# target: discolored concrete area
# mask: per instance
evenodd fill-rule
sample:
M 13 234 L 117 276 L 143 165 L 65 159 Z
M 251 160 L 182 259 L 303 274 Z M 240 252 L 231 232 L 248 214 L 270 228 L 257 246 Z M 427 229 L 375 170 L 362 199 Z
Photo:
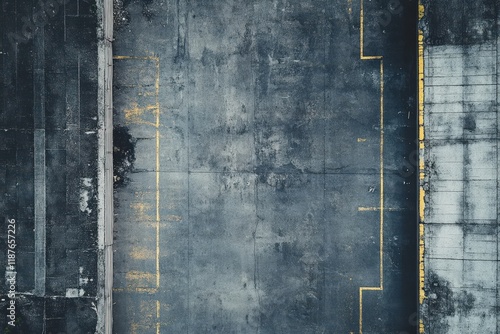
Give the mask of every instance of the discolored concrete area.
M 97 211 L 98 137 L 97 29 L 99 24 L 96 3 L 90 0 L 41 2 L 6 0 L 1 2 L 0 16 L 0 220 L 2 227 L 0 234 L 0 333 L 94 333 L 99 327 L 96 306 L 98 302 L 98 234 Z M 14 235 L 7 232 L 7 221 L 16 221 Z M 7 317 L 13 301 L 15 305 L 15 319 Z
M 115 194 L 114 333 L 358 333 L 415 333 L 417 307 L 416 140 L 416 3 L 409 1 L 390 8 L 386 1 L 353 1 L 210 1 L 126 1 L 117 10 L 125 19 L 115 32 L 114 112 L 116 128 L 125 129 L 131 138 L 121 143 L 135 148 L 115 147 L 115 152 L 127 152 Z
M 423 107 L 425 138 L 422 154 L 424 160 L 422 186 L 424 209 L 421 213 L 422 239 L 425 243 L 424 266 L 421 312 L 425 333 L 499 333 L 499 242 L 498 213 L 498 157 L 499 53 L 500 48 L 498 31 L 499 17 L 499 2 L 485 0 L 472 2 L 423 1 L 424 9 L 421 27 L 424 66 L 423 71 L 424 97 L 422 101 Z

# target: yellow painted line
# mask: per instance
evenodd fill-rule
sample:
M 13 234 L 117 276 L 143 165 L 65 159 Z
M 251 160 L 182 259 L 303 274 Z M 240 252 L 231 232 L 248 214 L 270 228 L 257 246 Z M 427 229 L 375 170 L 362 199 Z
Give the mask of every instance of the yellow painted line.
M 364 55 L 364 0 L 359 0 L 361 1 L 360 12 L 360 59 L 363 60 L 373 60 L 382 59 L 382 56 L 370 56 Z
M 160 305 L 160 301 L 157 300 L 156 303 L 156 320 L 157 318 L 156 327 L 156 334 L 160 334 L 161 325 L 160 324 L 160 310 L 161 306 Z
M 425 163 L 424 159 L 425 155 L 425 131 L 424 106 L 425 99 L 424 92 L 424 64 L 424 34 L 422 30 L 418 30 L 418 107 L 419 115 L 418 119 L 419 133 L 418 131 L 419 138 L 420 174 L 419 176 L 420 182 L 418 203 L 419 207 L 419 257 L 418 262 L 419 270 L 419 304 L 422 305 L 426 299 L 425 292 L 425 227 L 424 223 L 425 219 L 425 190 L 423 186 L 423 183 L 425 179 Z M 425 333 L 425 325 L 421 317 L 419 320 L 419 333 Z M 419 3 L 419 19 L 422 19 L 426 10 L 421 3 Z
M 422 125 L 420 126 L 419 127 L 419 140 L 421 141 L 425 139 L 424 130 L 424 126 Z
M 153 283 L 155 279 L 155 275 L 153 273 L 134 270 L 130 271 L 125 274 L 127 285 L 131 285 L 137 287 L 147 287 Z
M 160 286 L 160 219 L 161 221 L 160 212 L 160 135 L 159 131 L 160 123 L 160 108 L 159 103 L 160 69 L 160 63 L 158 58 L 156 64 L 156 78 L 155 82 L 156 100 L 156 223 L 157 221 L 156 230 L 156 287 L 159 288 Z
M 425 12 L 425 8 L 423 4 L 419 3 L 418 8 L 418 17 L 420 21 L 424 16 Z
M 404 211 L 407 209 L 401 208 L 395 208 L 389 207 L 389 208 L 371 207 L 358 207 L 358 211 L 363 212 L 370 212 L 382 210 L 393 212 L 400 211 Z
M 143 108 L 139 108 L 136 104 L 132 109 L 126 111 L 126 117 L 136 120 L 146 111 L 155 111 L 155 123 L 146 122 L 142 122 L 155 127 L 156 154 L 155 171 L 156 187 L 155 192 L 156 212 L 155 219 L 156 241 L 155 249 L 156 265 L 155 274 L 147 273 L 132 272 L 125 274 L 133 278 L 137 277 L 140 279 L 148 278 L 148 280 L 155 281 L 155 288 L 143 288 L 139 287 L 123 289 L 114 289 L 114 291 L 128 291 L 148 293 L 157 293 L 160 287 L 160 223 L 161 219 L 160 210 L 160 126 L 160 107 L 159 100 L 160 78 L 160 61 L 159 57 L 153 56 L 114 56 L 113 59 L 118 60 L 132 60 L 153 61 L 156 69 L 155 86 L 155 105 L 149 105 Z M 160 323 L 159 318 L 161 305 L 158 300 L 156 304 L 157 311 L 156 332 L 160 334 Z
M 124 110 L 125 118 L 126 122 L 128 123 L 143 124 L 152 126 L 156 126 L 156 124 L 154 123 L 143 120 L 142 117 L 143 116 L 145 112 L 152 111 L 156 111 L 158 106 L 154 105 L 148 105 L 144 107 L 139 107 L 137 103 L 133 103 L 132 107 Z
M 170 221 L 179 222 L 183 220 L 183 217 L 178 215 L 167 215 L 165 219 L 168 221 Z
M 155 253 L 152 249 L 148 249 L 144 247 L 133 247 L 131 251 L 130 252 L 130 257 L 136 260 L 150 260 L 155 258 Z
M 379 286 L 373 287 L 359 287 L 359 333 L 363 334 L 363 291 L 383 291 L 384 287 L 384 262 L 383 258 L 384 252 L 384 173 L 384 64 L 382 56 L 366 55 L 364 53 L 364 0 L 360 0 L 360 60 L 380 60 L 380 145 L 380 151 L 379 155 L 380 163 L 380 201 L 378 209 L 379 211 L 379 263 Z
M 421 305 L 424 302 L 425 298 L 425 293 L 423 289 L 425 276 L 424 275 L 424 252 L 425 248 L 424 247 L 425 245 L 424 240 L 425 230 L 425 226 L 422 222 L 419 225 L 419 274 L 420 272 L 419 279 L 420 288 L 419 293 L 419 301 Z
M 357 138 L 357 142 L 365 142 L 368 140 L 365 138 Z
M 419 271 L 419 303 L 421 307 L 426 299 L 425 290 L 425 227 L 424 223 L 425 219 L 425 190 L 423 186 L 425 179 L 425 120 L 424 116 L 425 100 L 425 92 L 424 88 L 425 80 L 424 45 L 424 35 L 423 31 L 419 29 L 418 34 L 418 123 L 419 129 L 418 133 L 419 137 L 419 151 L 420 163 L 419 165 L 420 173 L 419 177 L 420 181 L 418 205 L 419 205 L 419 257 L 418 261 Z M 418 17 L 419 21 L 422 20 L 425 14 L 425 8 L 421 1 L 419 0 L 418 7 Z M 425 333 L 425 325 L 422 318 L 419 316 L 419 325 L 418 332 L 422 334 Z
M 130 208 L 134 210 L 135 214 L 135 217 L 136 221 L 141 223 L 142 224 L 154 221 L 154 216 L 153 216 L 147 212 L 152 209 L 152 205 L 146 202 L 134 202 L 130 204 Z
M 116 292 L 130 292 L 148 294 L 154 294 L 158 292 L 158 289 L 154 288 L 140 287 L 128 287 L 126 288 L 113 288 L 113 291 Z
M 360 302 L 359 307 L 360 314 L 359 321 L 359 333 L 362 334 L 363 332 L 363 321 L 362 317 L 363 307 L 363 292 L 366 291 L 383 291 L 383 287 L 381 286 L 379 287 L 360 287 L 359 290 L 359 298 Z
M 383 290 L 383 249 L 384 227 L 384 161 L 384 97 L 384 72 L 383 60 L 380 61 L 380 286 Z
M 113 56 L 113 59 L 118 60 L 147 60 L 158 61 L 159 59 L 158 57 L 154 56 Z

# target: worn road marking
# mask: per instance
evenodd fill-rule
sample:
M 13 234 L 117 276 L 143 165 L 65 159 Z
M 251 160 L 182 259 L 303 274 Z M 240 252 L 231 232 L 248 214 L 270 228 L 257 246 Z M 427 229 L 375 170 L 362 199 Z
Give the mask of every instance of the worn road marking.
M 364 55 L 364 0 L 360 0 L 360 60 L 380 60 L 380 152 L 379 156 L 380 160 L 380 173 L 379 177 L 380 181 L 380 185 L 379 224 L 379 236 L 380 240 L 379 245 L 379 269 L 380 271 L 379 286 L 373 287 L 359 287 L 359 333 L 363 334 L 363 291 L 382 291 L 384 288 L 384 260 L 383 262 L 384 246 L 383 242 L 384 240 L 384 66 L 383 57 L 378 55 Z
M 155 258 L 155 253 L 153 250 L 143 247 L 133 247 L 130 253 L 130 257 L 137 260 L 150 260 Z
M 149 105 L 140 108 L 136 102 L 131 108 L 124 111 L 127 122 L 132 122 L 138 124 L 144 124 L 149 125 L 155 128 L 155 207 L 155 215 L 154 219 L 155 223 L 155 266 L 156 268 L 154 273 L 145 273 L 131 272 L 125 274 L 131 278 L 146 279 L 155 287 L 128 287 L 124 289 L 114 289 L 114 291 L 131 291 L 139 293 L 157 293 L 160 287 L 160 223 L 161 219 L 160 210 L 160 134 L 159 130 L 160 126 L 160 108 L 159 99 L 160 77 L 160 61 L 159 57 L 153 56 L 113 56 L 114 60 L 124 60 L 153 61 L 156 70 L 155 77 L 155 91 L 154 93 L 155 101 L 154 105 Z M 160 302 L 156 301 L 156 332 L 160 334 Z M 148 204 L 144 203 L 137 203 L 137 211 L 145 215 Z M 150 112 L 154 113 L 154 122 L 145 121 L 142 117 L 146 112 Z M 147 92 L 139 94 L 143 96 L 153 96 Z M 139 252 L 135 256 L 142 256 Z
M 424 237 L 425 233 L 425 228 L 424 224 L 425 218 L 425 190 L 423 186 L 425 175 L 425 157 L 424 152 L 425 146 L 424 99 L 424 35 L 422 30 L 418 30 L 418 125 L 419 129 L 418 133 L 419 137 L 419 177 L 420 182 L 418 203 L 419 209 L 419 257 L 418 261 L 419 267 L 419 304 L 422 305 L 425 299 L 425 265 L 424 261 L 425 247 L 425 241 Z M 425 13 L 425 8 L 419 0 L 418 9 L 418 17 L 421 21 Z M 423 321 L 421 317 L 419 317 L 419 333 L 424 333 L 425 329 Z
M 388 207 L 390 208 L 372 207 L 358 207 L 358 211 L 362 212 L 371 211 L 376 211 L 383 210 L 392 212 L 397 211 L 404 211 L 408 209 L 403 208 L 396 208 Z
M 137 271 L 133 270 L 134 271 L 128 271 L 126 274 L 126 278 L 127 282 L 133 282 L 135 287 L 137 287 L 137 286 L 146 288 L 151 284 L 149 283 L 154 282 L 155 278 L 156 275 L 152 273 L 148 272 Z

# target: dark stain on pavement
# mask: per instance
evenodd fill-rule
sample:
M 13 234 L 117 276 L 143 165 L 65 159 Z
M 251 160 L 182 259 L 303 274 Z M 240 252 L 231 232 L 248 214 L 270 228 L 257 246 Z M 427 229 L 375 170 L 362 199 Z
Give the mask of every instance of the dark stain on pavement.
M 445 333 L 449 327 L 446 317 L 455 315 L 455 308 L 453 300 L 453 293 L 449 282 L 443 279 L 433 272 L 430 272 L 428 279 L 428 290 L 427 294 L 428 298 L 428 316 L 434 326 L 433 330 L 438 333 Z
M 458 293 L 454 293 L 450 282 L 437 275 L 435 272 L 430 272 L 428 278 L 428 309 L 426 313 L 432 325 L 432 332 L 439 333 L 446 333 L 449 327 L 447 317 L 451 317 L 457 314 L 461 316 L 467 316 L 474 307 L 476 300 L 475 296 L 465 291 L 461 291 Z
M 124 1 L 120 0 L 114 0 L 113 3 L 113 14 L 114 24 L 113 28 L 117 31 L 121 29 L 125 26 L 130 22 L 130 15 L 128 11 L 126 10 Z
M 126 127 L 114 127 L 113 138 L 114 145 L 113 154 L 113 158 L 114 162 L 113 166 L 114 172 L 114 186 L 116 187 L 124 185 L 128 180 L 126 175 L 133 170 L 133 164 L 135 160 L 135 144 L 136 142 L 129 133 Z

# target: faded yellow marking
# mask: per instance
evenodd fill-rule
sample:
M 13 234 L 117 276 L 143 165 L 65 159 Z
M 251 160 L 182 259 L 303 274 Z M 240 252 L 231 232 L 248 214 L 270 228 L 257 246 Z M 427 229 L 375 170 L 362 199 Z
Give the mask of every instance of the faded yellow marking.
M 365 138 L 357 138 L 357 142 L 360 142 L 358 143 L 362 142 L 366 142 L 368 140 Z
M 147 294 L 154 294 L 158 292 L 158 289 L 154 288 L 136 287 L 128 287 L 126 288 L 113 288 L 113 291 L 116 292 L 131 292 Z
M 419 140 L 424 140 L 425 138 L 424 133 L 424 129 L 423 125 L 420 125 L 419 128 Z
M 156 78 L 155 82 L 156 102 L 157 109 L 156 110 L 156 174 L 156 238 L 156 287 L 159 288 L 160 286 L 160 222 L 161 218 L 160 213 L 160 135 L 159 131 L 160 123 L 159 91 L 160 83 L 160 66 L 159 57 L 156 60 Z
M 149 249 L 142 247 L 133 247 L 131 251 L 130 252 L 130 257 L 136 260 L 150 260 L 155 258 L 155 253 L 153 249 Z
M 144 107 L 139 107 L 137 103 L 135 102 L 134 101 L 131 108 L 127 109 L 124 110 L 125 118 L 127 123 L 143 124 L 152 126 L 156 126 L 156 123 L 146 121 L 142 118 L 145 113 L 148 112 L 156 112 L 158 106 L 154 105 L 148 105 Z
M 139 307 L 142 317 L 141 317 L 142 322 L 141 324 L 145 326 L 149 326 L 153 321 L 153 316 L 154 318 L 156 314 L 155 310 L 156 306 L 156 302 L 152 302 L 148 300 L 149 301 L 141 301 Z
M 160 78 L 160 61 L 159 57 L 153 56 L 114 56 L 113 59 L 118 60 L 132 60 L 153 61 L 156 69 L 155 86 L 155 105 L 150 105 L 144 108 L 140 108 L 136 105 L 126 111 L 126 119 L 128 114 L 129 120 L 142 121 L 141 117 L 146 111 L 150 111 L 154 112 L 155 118 L 155 123 L 143 122 L 143 124 L 153 125 L 156 129 L 155 135 L 156 137 L 156 158 L 155 169 L 156 187 L 155 191 L 156 213 L 155 221 L 156 239 L 156 247 L 155 251 L 156 259 L 156 269 L 155 274 L 134 272 L 128 273 L 133 278 L 137 277 L 140 279 L 145 278 L 155 284 L 155 288 L 140 288 L 136 287 L 131 289 L 123 289 L 118 291 L 133 291 L 147 293 L 157 293 L 160 286 L 160 223 L 161 219 L 160 212 L 160 134 L 159 130 L 160 126 L 160 107 L 159 100 Z M 160 322 L 157 318 L 156 329 L 157 333 L 160 333 Z M 157 314 L 159 319 L 160 305 L 157 302 Z
M 156 303 L 156 333 L 159 334 L 160 334 L 160 310 L 161 306 L 160 305 L 160 301 L 157 300 Z
M 136 219 L 137 222 L 144 223 L 154 221 L 154 217 L 148 213 L 152 208 L 151 204 L 147 203 L 140 202 L 136 202 L 130 204 L 131 209 L 133 209 L 135 213 Z
M 155 92 L 142 92 L 137 94 L 140 96 L 155 96 Z
M 159 59 L 158 57 L 154 56 L 113 56 L 113 59 L 116 60 L 149 60 L 158 61 Z
M 425 282 L 424 281 L 424 255 L 425 247 L 424 249 L 425 243 L 424 245 L 425 226 L 423 223 L 419 223 L 419 283 L 421 288 L 419 291 L 419 301 L 422 305 L 425 299 L 425 292 L 423 288 Z
M 420 21 L 424 16 L 425 14 L 425 8 L 423 4 L 419 3 L 418 8 L 418 17 Z
M 142 213 L 140 214 L 144 214 L 146 210 L 147 210 L 151 209 L 152 205 L 148 203 L 136 202 L 137 203 L 132 203 L 131 202 L 130 207 L 136 211 Z
M 403 208 L 394 208 L 390 207 L 386 208 L 374 207 L 358 207 L 358 211 L 362 212 L 371 211 L 377 211 L 382 210 L 394 212 L 392 211 L 404 211 L 407 209 Z
M 130 271 L 126 273 L 126 275 L 127 285 L 138 286 L 146 287 L 152 283 L 153 283 L 155 279 L 155 275 L 149 272 L 135 271 Z
M 370 56 L 364 55 L 364 0 L 361 0 L 360 17 L 360 59 L 363 60 L 380 60 L 384 57 L 380 56 Z
M 182 216 L 174 215 L 167 215 L 166 218 L 167 221 L 172 221 L 179 222 L 183 220 L 183 217 Z
M 363 334 L 363 291 L 383 291 L 384 287 L 384 262 L 383 258 L 384 252 L 384 173 L 384 66 L 383 57 L 379 55 L 364 55 L 364 0 L 360 0 L 360 60 L 380 60 L 380 108 L 379 112 L 380 120 L 380 151 L 379 155 L 380 165 L 380 173 L 379 177 L 380 181 L 380 201 L 378 209 L 379 213 L 379 286 L 371 287 L 359 287 L 359 333 Z
M 424 85 L 425 74 L 424 53 L 424 34 L 422 30 L 418 30 L 418 111 L 419 141 L 420 173 L 419 177 L 420 181 L 418 207 L 419 205 L 419 257 L 418 261 L 419 271 L 419 303 L 421 307 L 424 302 L 426 297 L 425 292 L 425 228 L 424 222 L 425 220 L 425 190 L 423 186 L 425 179 L 425 125 L 424 110 L 425 106 Z M 421 317 L 419 317 L 419 333 L 425 333 L 425 325 Z M 419 2 L 419 20 L 421 20 L 425 13 L 425 7 Z

